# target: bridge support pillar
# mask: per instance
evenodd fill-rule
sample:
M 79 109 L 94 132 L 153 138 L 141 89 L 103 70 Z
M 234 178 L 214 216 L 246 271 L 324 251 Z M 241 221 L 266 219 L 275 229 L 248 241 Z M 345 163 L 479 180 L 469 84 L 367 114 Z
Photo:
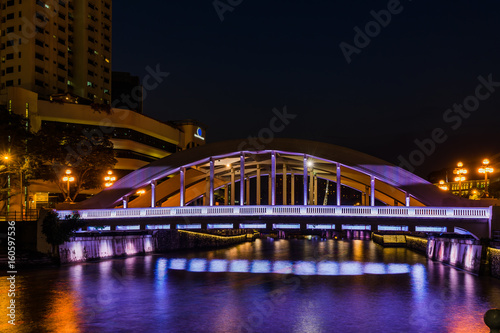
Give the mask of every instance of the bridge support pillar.
M 269 206 L 272 205 L 272 190 L 271 171 L 269 172 L 268 181 L 268 204 Z
M 337 179 L 336 188 L 337 206 L 340 206 L 341 204 L 341 168 L 340 163 L 336 163 L 336 181 Z
M 213 158 L 210 158 L 210 167 L 209 186 L 209 205 L 212 206 L 214 205 L 214 162 Z
M 245 202 L 245 157 L 244 153 L 241 153 L 240 158 L 240 202 L 240 206 L 243 206 Z
M 257 171 L 256 169 L 257 174 L 256 179 L 256 205 L 261 205 L 261 169 L 260 165 L 257 165 Z
M 182 167 L 180 170 L 180 205 L 181 207 L 185 205 L 185 168 Z
M 283 162 L 283 205 L 287 205 L 287 169 L 285 164 Z
M 231 205 L 234 206 L 235 204 L 235 171 L 233 167 L 231 167 L 231 186 L 230 191 L 231 201 Z
M 303 162 L 303 204 L 306 205 L 308 204 L 308 187 L 307 189 L 308 183 L 308 176 L 307 155 L 304 155 Z
M 153 209 L 156 205 L 156 187 L 157 183 L 156 180 L 152 180 L 154 181 L 151 181 L 151 207 L 153 207 Z
M 249 205 L 250 205 L 250 179 L 248 176 L 246 179 L 246 187 L 245 185 L 246 191 L 246 204 Z
M 371 176 L 370 191 L 370 206 L 375 206 L 375 177 L 373 176 Z
M 313 205 L 317 205 L 318 203 L 318 186 L 317 188 L 318 182 L 317 175 L 314 175 L 314 187 L 313 191 L 314 195 Z
M 310 205 L 314 205 L 314 174 L 312 168 L 309 172 L 309 196 L 308 204 Z
M 273 207 L 276 203 L 276 152 L 272 151 L 271 156 L 271 205 L 273 205 Z
M 123 208 L 128 208 L 128 204 L 129 196 L 127 195 L 128 196 L 124 196 L 122 200 L 123 204 Z
M 408 208 L 410 205 L 410 198 L 411 200 L 410 195 L 407 191 L 405 194 L 406 197 L 405 200 L 406 201 L 405 204 Z
M 291 205 L 295 205 L 295 176 L 293 172 L 291 174 Z

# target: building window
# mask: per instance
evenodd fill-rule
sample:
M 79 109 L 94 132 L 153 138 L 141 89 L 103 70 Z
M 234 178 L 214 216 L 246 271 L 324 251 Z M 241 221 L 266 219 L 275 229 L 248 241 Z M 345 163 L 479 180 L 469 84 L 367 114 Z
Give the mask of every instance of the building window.
M 14 81 L 12 80 L 7 80 L 5 84 L 7 86 L 14 86 Z

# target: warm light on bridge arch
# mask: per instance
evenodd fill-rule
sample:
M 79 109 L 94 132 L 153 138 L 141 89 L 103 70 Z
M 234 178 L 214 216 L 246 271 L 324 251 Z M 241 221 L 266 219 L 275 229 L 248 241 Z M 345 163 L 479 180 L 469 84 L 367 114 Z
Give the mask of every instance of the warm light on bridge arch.
M 123 197 L 122 201 L 115 205 L 130 208 L 153 207 L 161 206 L 166 207 L 184 206 L 203 196 L 205 206 L 215 206 L 215 190 L 224 188 L 224 205 L 247 205 L 252 201 L 261 206 L 261 194 L 267 180 L 268 205 L 275 206 L 277 201 L 277 176 L 282 176 L 282 205 L 297 204 L 295 193 L 301 193 L 302 201 L 298 204 L 307 205 L 319 205 L 317 179 L 324 179 L 336 183 L 336 206 L 342 205 L 342 186 L 350 187 L 362 193 L 363 205 L 374 206 L 376 199 L 388 205 L 409 206 L 424 206 L 424 204 L 405 191 L 394 187 L 376 177 L 354 167 L 308 154 L 275 150 L 266 150 L 262 151 L 245 151 L 213 156 L 183 165 L 162 175 L 161 177 L 144 184 L 140 188 L 148 188 L 143 196 L 128 199 L 137 191 L 135 189 Z M 250 181 L 254 177 L 256 193 L 250 198 Z M 240 184 L 238 194 L 236 184 Z

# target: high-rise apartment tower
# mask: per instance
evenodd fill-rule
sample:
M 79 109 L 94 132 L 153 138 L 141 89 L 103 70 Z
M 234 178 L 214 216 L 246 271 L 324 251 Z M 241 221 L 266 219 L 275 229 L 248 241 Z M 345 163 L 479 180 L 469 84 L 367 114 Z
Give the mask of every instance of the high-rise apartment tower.
M 20 87 L 38 93 L 39 98 L 48 99 L 54 95 L 70 93 L 99 104 L 109 104 L 111 100 L 111 60 L 112 26 L 112 0 L 0 0 L 0 28 L 1 32 L 0 43 L 0 103 L 6 104 L 6 88 L 10 86 Z

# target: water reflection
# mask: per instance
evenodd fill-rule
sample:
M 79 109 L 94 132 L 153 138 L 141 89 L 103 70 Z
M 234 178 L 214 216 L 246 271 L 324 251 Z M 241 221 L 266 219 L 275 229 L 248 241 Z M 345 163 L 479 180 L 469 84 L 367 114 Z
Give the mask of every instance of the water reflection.
M 442 264 L 429 261 L 420 255 L 405 249 L 386 249 L 367 241 L 260 240 L 230 248 L 212 251 L 182 252 L 171 255 L 153 255 L 83 264 L 59 268 L 22 273 L 18 281 L 19 295 L 19 332 L 246 332 L 342 332 L 488 332 L 481 319 L 486 309 L 500 306 L 500 281 L 487 277 L 478 277 Z M 4 293 L 8 288 L 6 281 L 0 281 L 0 292 Z M 2 321 L 0 331 L 9 331 L 9 327 Z M 6 306 L 6 299 L 1 297 L 0 306 Z
M 244 260 L 240 259 L 236 260 L 216 259 L 210 260 L 199 258 L 193 258 L 188 261 L 182 258 L 174 258 L 166 260 L 165 269 L 169 268 L 175 270 L 185 270 L 191 272 L 207 272 L 262 273 L 288 274 L 305 275 L 352 275 L 375 274 L 403 274 L 410 273 L 412 266 L 405 264 L 392 263 L 388 264 L 376 263 L 344 262 L 336 262 L 326 261 L 322 262 L 306 261 L 300 261 L 294 262 L 290 261 L 250 260 Z

